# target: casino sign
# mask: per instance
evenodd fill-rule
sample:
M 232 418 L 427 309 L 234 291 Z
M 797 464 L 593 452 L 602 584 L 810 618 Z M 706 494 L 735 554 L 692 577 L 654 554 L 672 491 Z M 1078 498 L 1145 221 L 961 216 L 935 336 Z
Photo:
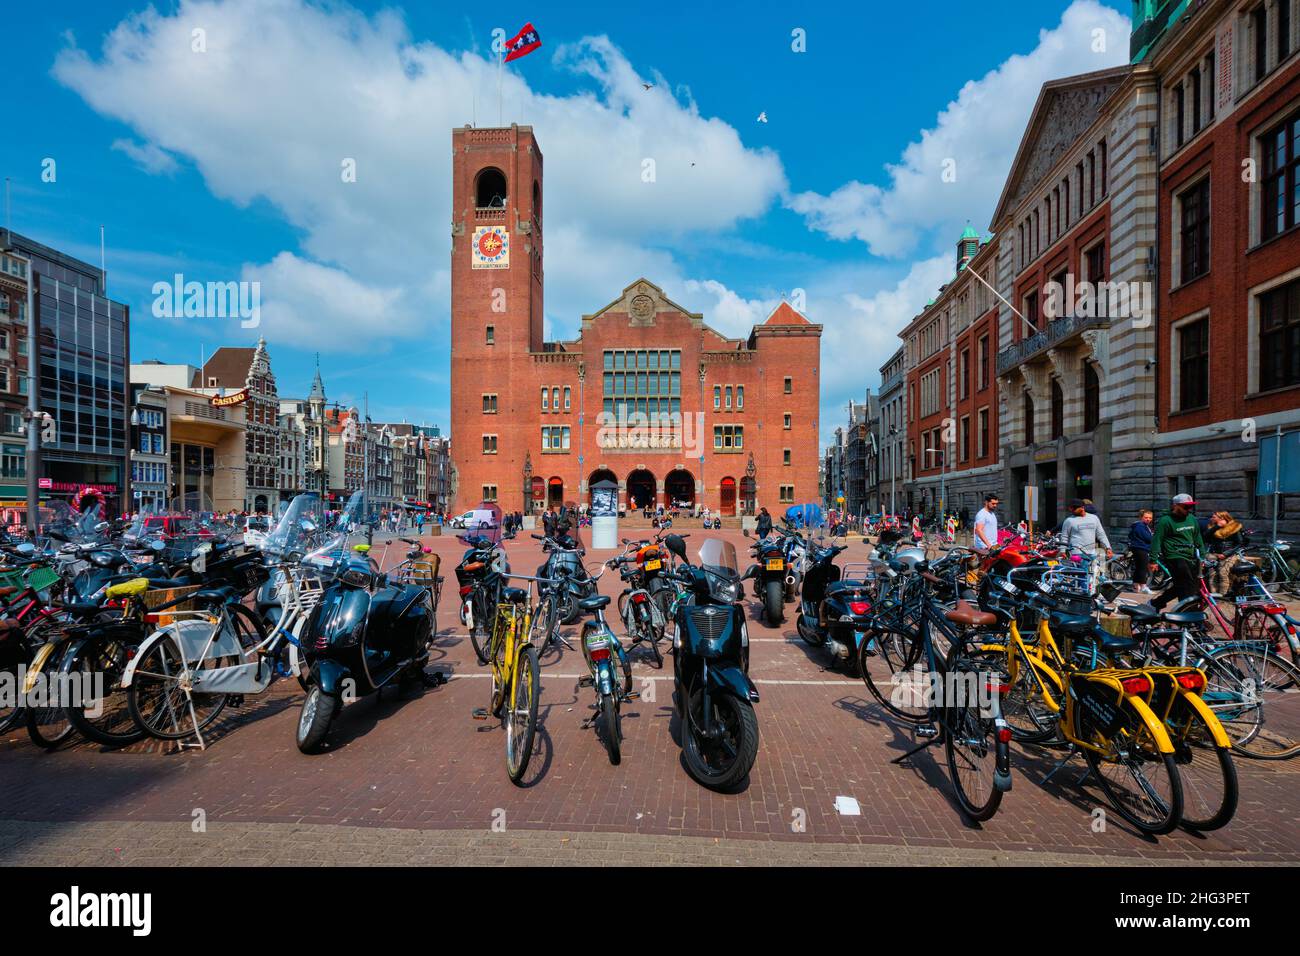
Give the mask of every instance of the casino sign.
M 471 247 L 472 269 L 509 269 L 509 231 L 501 225 L 475 227 Z

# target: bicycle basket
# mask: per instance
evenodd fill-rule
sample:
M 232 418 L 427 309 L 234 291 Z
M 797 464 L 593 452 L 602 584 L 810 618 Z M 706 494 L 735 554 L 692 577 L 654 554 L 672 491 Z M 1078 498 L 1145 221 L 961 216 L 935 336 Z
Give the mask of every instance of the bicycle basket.
M 201 585 L 174 588 L 151 590 L 145 592 L 142 597 L 146 610 L 151 612 L 153 608 L 166 604 L 181 597 L 201 590 Z M 172 624 L 176 619 L 175 614 L 195 611 L 196 607 L 192 601 L 184 601 L 157 615 L 159 625 L 164 626 Z

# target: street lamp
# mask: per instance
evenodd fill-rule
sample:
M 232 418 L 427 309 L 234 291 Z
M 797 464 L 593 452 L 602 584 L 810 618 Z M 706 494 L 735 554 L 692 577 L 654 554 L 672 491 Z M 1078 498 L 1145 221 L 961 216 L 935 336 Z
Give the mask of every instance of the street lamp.
M 531 501 L 533 468 L 532 468 L 530 452 L 526 452 L 526 456 L 523 468 L 523 510 L 525 514 L 532 514 Z

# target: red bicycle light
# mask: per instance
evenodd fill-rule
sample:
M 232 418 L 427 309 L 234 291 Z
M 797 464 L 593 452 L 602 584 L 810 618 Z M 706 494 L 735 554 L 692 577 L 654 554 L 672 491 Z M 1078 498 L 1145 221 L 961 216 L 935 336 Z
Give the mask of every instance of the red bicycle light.
M 144 615 L 144 623 L 155 624 L 160 623 L 161 615 L 154 613 L 149 613 Z
M 1010 743 L 1012 740 L 1012 731 L 1010 727 L 1002 727 L 997 730 L 997 739 L 999 743 Z
M 459 591 L 460 596 L 463 598 L 467 597 L 473 590 L 473 585 L 465 585 L 460 588 Z
M 852 614 L 861 615 L 868 613 L 870 610 L 870 606 L 869 602 L 863 601 L 854 601 L 850 603 L 850 607 Z
M 1284 614 L 1286 610 L 1285 606 L 1278 604 L 1269 604 L 1262 607 L 1264 611 L 1269 614 Z
M 632 596 L 633 603 L 645 603 L 648 599 L 648 595 L 644 592 L 634 592 Z
M 1198 672 L 1188 673 L 1177 676 L 1177 683 L 1186 690 L 1194 692 L 1200 692 L 1205 686 L 1206 682 L 1204 676 Z
M 611 652 L 608 645 L 603 646 L 591 649 L 591 659 L 594 661 L 604 661 L 609 660 L 611 656 Z
M 990 693 L 995 693 L 1001 696 L 1009 695 L 1010 689 L 1010 684 L 1005 682 L 995 681 L 990 680 L 986 685 L 986 691 Z
M 1134 676 L 1121 681 L 1124 692 L 1131 695 L 1139 695 L 1148 693 L 1151 689 L 1151 681 L 1145 676 Z

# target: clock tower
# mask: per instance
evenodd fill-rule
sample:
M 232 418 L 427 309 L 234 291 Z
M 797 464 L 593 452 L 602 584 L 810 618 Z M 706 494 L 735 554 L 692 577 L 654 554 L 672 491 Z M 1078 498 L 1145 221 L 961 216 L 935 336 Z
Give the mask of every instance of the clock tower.
M 503 128 L 466 127 L 453 130 L 451 286 L 451 392 L 452 447 L 458 481 L 458 508 L 468 509 L 493 492 L 504 510 L 517 509 L 525 459 L 534 428 L 524 406 L 532 396 L 531 388 L 525 393 L 533 353 L 542 352 L 543 330 L 542 157 L 530 127 L 515 125 Z

